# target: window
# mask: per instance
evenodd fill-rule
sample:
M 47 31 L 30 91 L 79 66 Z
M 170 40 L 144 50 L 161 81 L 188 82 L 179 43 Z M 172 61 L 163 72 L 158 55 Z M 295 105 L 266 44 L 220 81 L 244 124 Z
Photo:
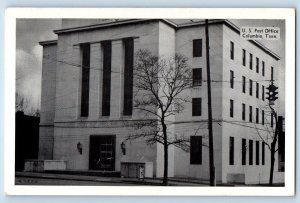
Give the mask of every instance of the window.
M 233 61 L 234 59 L 234 44 L 231 40 L 230 45 L 230 57 Z
M 265 142 L 262 142 L 262 165 L 265 165 Z
M 123 115 L 132 115 L 133 105 L 133 73 L 134 53 L 134 42 L 133 38 L 125 38 L 124 40 L 123 38 L 124 52 L 124 92 Z
M 80 45 L 82 60 L 81 79 L 81 117 L 88 117 L 89 111 L 89 92 L 90 86 L 89 88 L 90 74 L 90 45 L 89 43 L 85 43 Z
M 230 86 L 233 90 L 234 86 L 234 73 L 231 69 L 230 71 Z
M 252 122 L 252 106 L 249 106 L 249 122 Z
M 271 67 L 271 81 L 274 81 L 274 69 L 275 68 Z
M 103 83 L 102 92 L 102 116 L 109 116 L 110 114 L 110 109 L 111 89 L 111 55 L 112 51 L 111 46 L 111 41 L 103 41 L 102 43 L 103 63 L 103 80 L 102 85 Z
M 242 165 L 246 165 L 246 139 L 242 139 Z
M 191 136 L 190 139 L 190 164 L 202 164 L 202 136 Z
M 259 110 L 260 109 L 256 108 L 256 122 L 258 125 L 259 121 Z
M 264 110 L 262 110 L 262 125 L 264 125 Z
M 202 39 L 196 39 L 194 40 L 193 41 L 193 57 L 202 57 Z
M 262 61 L 262 76 L 265 76 L 265 63 L 266 62 Z
M 253 165 L 253 140 L 249 140 L 249 165 Z
M 243 62 L 243 66 L 246 66 L 246 51 L 247 50 L 243 49 L 243 59 L 242 57 Z
M 260 58 L 256 57 L 256 73 L 259 73 L 259 59 Z
M 229 150 L 229 163 L 230 165 L 234 165 L 234 137 L 230 137 Z
M 249 95 L 252 96 L 252 87 L 253 83 L 252 85 L 253 82 L 250 78 L 249 80 Z
M 202 84 L 202 68 L 197 68 L 193 69 L 193 86 L 201 86 Z
M 271 127 L 273 127 L 274 123 L 273 122 L 273 118 L 274 116 L 272 112 L 271 114 Z
M 200 103 L 202 103 L 202 99 L 200 98 L 193 98 L 192 101 L 192 116 L 201 116 L 201 108 L 202 104 Z
M 262 84 L 262 99 L 264 102 L 265 98 L 265 88 Z
M 234 115 L 234 101 L 232 100 L 230 100 L 230 117 L 233 117 Z
M 245 93 L 246 91 L 246 80 L 245 76 L 242 76 L 242 92 Z
M 245 115 L 246 117 L 245 113 L 246 115 L 245 109 L 246 107 L 244 103 L 242 105 L 242 120 L 245 120 Z
M 253 68 L 253 56 L 250 52 L 249 68 L 252 70 Z
M 260 157 L 259 150 L 260 152 L 259 148 L 259 144 L 260 146 L 259 141 L 256 141 L 256 165 L 259 165 L 259 155 Z
M 256 82 L 256 98 L 259 98 L 259 83 Z

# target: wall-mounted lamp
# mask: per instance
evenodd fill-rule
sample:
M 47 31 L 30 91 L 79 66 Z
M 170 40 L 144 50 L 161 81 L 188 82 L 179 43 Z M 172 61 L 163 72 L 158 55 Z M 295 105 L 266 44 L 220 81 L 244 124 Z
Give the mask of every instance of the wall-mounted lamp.
M 126 147 L 124 142 L 122 142 L 120 146 L 121 146 L 121 148 L 123 155 L 126 155 Z
M 77 144 L 77 149 L 80 154 L 82 154 L 82 149 L 83 151 L 82 146 L 82 145 L 79 141 Z

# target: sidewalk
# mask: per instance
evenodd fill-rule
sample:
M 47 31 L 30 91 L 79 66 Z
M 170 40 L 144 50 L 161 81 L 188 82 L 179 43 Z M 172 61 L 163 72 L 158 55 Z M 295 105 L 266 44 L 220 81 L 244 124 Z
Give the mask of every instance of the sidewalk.
M 156 178 L 147 178 L 143 179 L 129 178 L 111 177 L 95 176 L 79 175 L 59 174 L 55 174 L 40 172 L 16 172 L 15 175 L 17 177 L 35 178 L 50 179 L 67 180 L 86 181 L 98 182 L 113 183 L 129 183 L 139 185 L 141 185 L 162 186 L 162 179 Z M 208 185 L 207 181 L 194 180 L 175 178 L 170 178 L 169 181 L 169 186 L 208 186 Z

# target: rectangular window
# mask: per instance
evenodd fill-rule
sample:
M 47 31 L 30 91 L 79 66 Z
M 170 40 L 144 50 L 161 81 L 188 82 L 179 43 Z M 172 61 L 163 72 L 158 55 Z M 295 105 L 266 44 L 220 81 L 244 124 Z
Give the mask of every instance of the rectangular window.
M 249 165 L 253 165 L 253 140 L 249 140 Z
M 242 92 L 245 93 L 246 91 L 246 80 L 245 76 L 242 76 Z
M 193 57 L 202 57 L 202 39 L 196 39 L 194 40 L 193 41 Z
M 234 137 L 230 137 L 229 150 L 229 163 L 230 165 L 234 165 Z
M 202 68 L 197 68 L 193 69 L 193 86 L 201 86 L 202 84 Z
M 262 110 L 262 125 L 264 125 L 264 110 Z
M 242 107 L 242 120 L 245 120 L 246 112 L 245 113 L 246 110 L 246 106 L 243 102 Z
M 265 142 L 262 142 L 262 165 L 265 165 Z
M 81 78 L 81 117 L 88 117 L 89 111 L 89 92 L 90 86 L 89 88 L 90 74 L 90 45 L 89 43 L 85 43 L 80 45 L 82 55 L 82 59 Z
M 266 62 L 262 61 L 262 76 L 265 76 L 265 63 Z
M 256 82 L 256 98 L 259 98 L 259 83 Z
M 246 165 L 246 139 L 242 139 L 242 165 Z
M 253 68 L 253 56 L 250 52 L 249 68 L 252 70 Z
M 249 106 L 249 122 L 252 122 L 252 106 Z
M 231 69 L 230 71 L 230 86 L 233 90 L 234 86 L 234 73 Z
M 243 66 L 246 66 L 246 51 L 247 50 L 243 49 L 243 59 L 242 57 L 243 62 Z
M 265 88 L 262 84 L 262 99 L 264 102 L 265 98 Z
M 201 113 L 202 99 L 200 98 L 193 98 L 192 101 L 192 116 L 201 116 L 201 115 L 202 111 Z
M 260 109 L 256 108 L 256 122 L 258 125 L 259 121 L 259 110 Z
M 102 42 L 103 62 L 103 79 L 102 83 L 103 87 L 102 88 L 102 116 L 109 116 L 110 114 L 110 109 L 111 89 L 111 55 L 112 51 L 111 46 L 111 41 L 104 41 Z
M 125 38 L 127 39 L 123 39 L 124 49 L 124 64 L 125 62 L 124 71 L 124 102 L 123 115 L 132 115 L 133 103 L 133 77 L 134 49 L 134 39 L 132 38 Z
M 234 44 L 231 40 L 230 45 L 230 57 L 233 61 L 234 59 Z
M 190 164 L 202 164 L 202 136 L 191 136 L 190 139 Z
M 274 81 L 274 69 L 275 68 L 271 67 L 271 81 Z
M 256 57 L 256 73 L 259 73 L 259 59 L 260 58 Z
M 252 88 L 253 82 L 250 78 L 249 83 L 249 95 L 252 96 Z
M 234 115 L 234 101 L 232 100 L 230 100 L 230 117 L 233 117 Z
M 260 152 L 259 148 L 259 144 L 260 146 L 259 141 L 256 141 L 256 165 L 259 165 L 259 157 L 260 155 L 259 152 L 260 154 L 259 150 Z

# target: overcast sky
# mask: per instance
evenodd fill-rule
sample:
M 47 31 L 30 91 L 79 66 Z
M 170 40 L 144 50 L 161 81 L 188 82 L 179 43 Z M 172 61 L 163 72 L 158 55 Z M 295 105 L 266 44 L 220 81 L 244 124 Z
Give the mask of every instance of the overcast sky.
M 61 27 L 61 19 L 18 19 L 16 29 L 16 91 L 21 94 L 29 100 L 30 104 L 34 109 L 40 107 L 41 83 L 42 53 L 42 47 L 37 43 L 40 41 L 57 39 L 56 35 L 52 31 Z M 281 33 L 280 40 L 273 41 L 263 40 L 259 41 L 264 44 L 281 57 L 279 68 L 279 90 L 280 94 L 279 96 L 280 100 L 279 104 L 280 108 L 280 112 L 284 112 L 284 94 L 285 58 L 285 26 L 284 21 L 280 20 L 232 20 L 232 22 L 239 26 L 255 26 L 280 27 Z

